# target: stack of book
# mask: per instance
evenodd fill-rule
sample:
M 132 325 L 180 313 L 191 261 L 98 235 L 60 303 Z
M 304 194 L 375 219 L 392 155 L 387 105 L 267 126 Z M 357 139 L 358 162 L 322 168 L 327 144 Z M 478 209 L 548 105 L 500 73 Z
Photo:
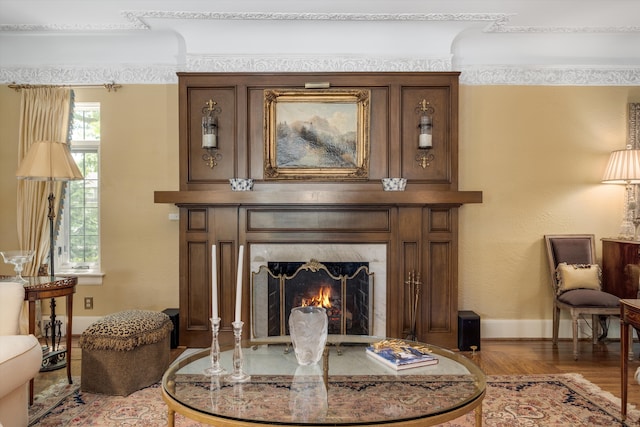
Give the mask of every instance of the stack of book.
M 410 343 L 400 340 L 385 340 L 374 343 L 366 349 L 367 355 L 383 364 L 396 370 L 400 370 L 436 364 L 438 363 L 438 358 L 434 356 L 428 347 L 415 343 Z

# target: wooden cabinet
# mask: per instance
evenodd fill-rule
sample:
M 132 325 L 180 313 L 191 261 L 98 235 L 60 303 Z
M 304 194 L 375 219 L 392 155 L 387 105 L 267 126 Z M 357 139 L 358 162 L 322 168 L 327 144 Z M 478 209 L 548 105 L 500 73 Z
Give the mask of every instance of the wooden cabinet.
M 155 203 L 172 203 L 180 207 L 180 346 L 209 346 L 211 338 L 209 325 L 211 272 L 210 261 L 212 244 L 217 245 L 220 289 L 221 342 L 230 341 L 238 247 L 264 242 L 297 243 L 382 243 L 387 245 L 387 337 L 403 337 L 410 325 L 410 297 L 404 289 L 408 271 L 421 272 L 423 287 L 416 331 L 418 340 L 455 349 L 457 341 L 458 208 L 467 203 L 481 203 L 481 191 L 458 191 L 458 72 L 414 73 L 179 73 L 180 191 L 156 191 Z M 265 90 L 304 88 L 306 82 L 327 82 L 331 89 L 366 89 L 370 94 L 368 171 L 357 179 L 274 179 L 265 172 Z M 214 168 L 203 161 L 201 129 L 202 109 L 208 100 L 214 100 L 220 108 L 218 123 L 220 159 Z M 416 161 L 418 150 L 418 115 L 415 109 L 423 99 L 433 107 L 433 157 L 428 167 Z M 383 177 L 403 177 L 409 179 L 405 192 L 383 192 L 381 182 Z M 228 180 L 233 177 L 246 177 L 254 179 L 254 192 L 230 192 Z M 243 319 L 249 319 L 249 271 L 244 270 Z
M 629 264 L 638 264 L 640 261 L 640 242 L 636 241 L 609 239 L 602 239 L 603 288 L 606 291 L 621 298 L 630 299 L 635 299 L 638 295 L 638 282 L 634 283 L 625 273 L 625 267 Z

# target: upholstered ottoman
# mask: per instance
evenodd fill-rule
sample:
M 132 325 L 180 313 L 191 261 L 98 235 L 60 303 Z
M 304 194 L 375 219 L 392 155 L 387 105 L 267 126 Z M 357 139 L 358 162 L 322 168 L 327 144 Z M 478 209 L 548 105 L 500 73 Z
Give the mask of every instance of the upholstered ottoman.
M 169 365 L 170 351 L 170 335 L 173 325 L 169 317 L 161 312 L 142 310 L 128 310 L 108 315 L 88 327 L 81 335 L 80 346 L 82 350 L 81 371 L 81 390 L 94 393 L 125 396 L 159 381 Z

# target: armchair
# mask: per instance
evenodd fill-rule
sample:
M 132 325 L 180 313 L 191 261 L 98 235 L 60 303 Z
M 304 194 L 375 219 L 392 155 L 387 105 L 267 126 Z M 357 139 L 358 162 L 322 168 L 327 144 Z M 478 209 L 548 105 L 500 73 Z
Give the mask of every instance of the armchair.
M 28 385 L 31 378 L 35 377 L 41 367 L 42 352 L 38 340 L 32 335 L 19 335 L 19 319 L 24 299 L 24 288 L 21 283 L 5 282 L 0 282 L 0 379 L 0 425 L 7 427 L 25 427 L 28 423 Z
M 595 260 L 595 238 L 593 234 L 568 234 L 566 235 L 544 235 L 551 282 L 554 296 L 553 319 L 553 346 L 557 348 L 560 314 L 560 310 L 567 310 L 571 316 L 572 322 L 573 350 L 574 360 L 578 360 L 578 319 L 584 315 L 592 315 L 593 343 L 597 342 L 598 316 L 620 316 L 619 298 L 611 294 L 601 291 L 601 271 Z

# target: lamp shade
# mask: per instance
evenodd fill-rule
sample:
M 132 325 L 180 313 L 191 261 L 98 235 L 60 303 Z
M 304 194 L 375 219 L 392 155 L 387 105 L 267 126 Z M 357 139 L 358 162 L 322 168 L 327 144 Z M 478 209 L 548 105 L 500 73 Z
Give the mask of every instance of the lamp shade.
M 602 181 L 603 183 L 620 184 L 640 184 L 640 150 L 628 148 L 624 150 L 618 150 L 611 153 Z
M 27 154 L 22 161 L 16 173 L 16 177 L 19 179 L 39 181 L 58 181 L 81 180 L 83 177 L 71 154 L 69 149 L 66 143 L 45 141 L 39 141 L 31 145 Z

